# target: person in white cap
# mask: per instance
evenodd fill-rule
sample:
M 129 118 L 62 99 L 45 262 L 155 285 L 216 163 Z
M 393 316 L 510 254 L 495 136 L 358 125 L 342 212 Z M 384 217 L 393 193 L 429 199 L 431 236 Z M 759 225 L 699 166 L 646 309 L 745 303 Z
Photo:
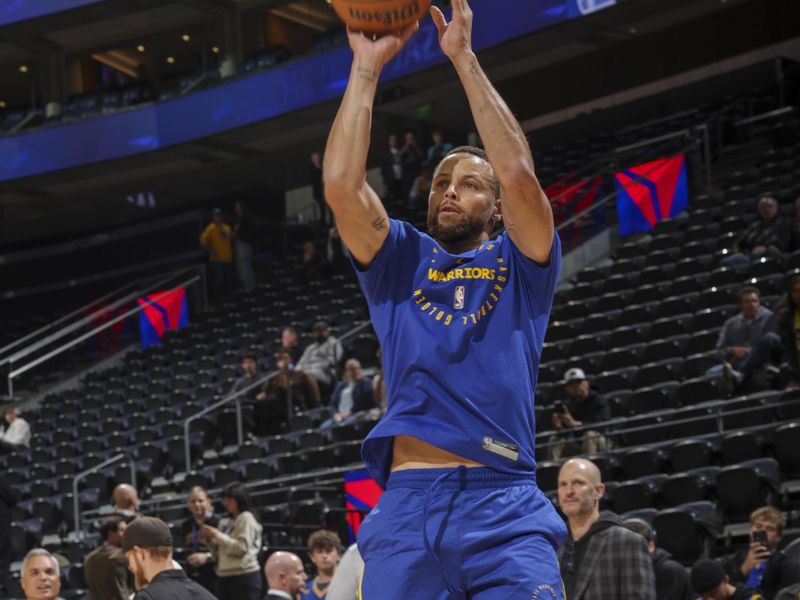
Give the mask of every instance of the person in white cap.
M 609 442 L 599 431 L 582 429 L 577 431 L 570 431 L 590 424 L 603 422 L 610 419 L 608 404 L 600 393 L 591 386 L 582 368 L 572 367 L 565 372 L 564 379 L 565 401 L 555 403 L 552 415 L 552 428 L 564 432 L 550 440 L 550 455 L 555 461 L 565 455 L 597 453 L 609 449 Z

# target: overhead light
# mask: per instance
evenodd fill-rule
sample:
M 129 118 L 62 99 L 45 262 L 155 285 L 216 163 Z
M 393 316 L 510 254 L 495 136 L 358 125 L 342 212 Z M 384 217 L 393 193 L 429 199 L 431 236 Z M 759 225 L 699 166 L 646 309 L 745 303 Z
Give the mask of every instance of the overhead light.
M 213 52 L 211 53 L 217 54 L 221 51 L 220 50 L 218 46 L 212 46 L 211 51 Z
M 169 56 L 166 58 L 166 62 L 170 64 L 174 64 L 175 62 L 175 58 L 171 56 Z
M 189 34 L 183 34 L 181 37 L 181 39 L 185 42 L 189 42 L 191 38 Z
M 145 52 L 145 46 L 140 44 L 136 46 L 137 51 L 141 53 Z
M 28 66 L 24 64 L 19 66 L 19 72 L 23 73 L 27 73 L 29 70 Z
M 4 100 L 0 100 L 0 108 L 5 108 L 6 106 L 6 102 Z
M 636 27 L 632 27 L 629 29 L 629 33 L 634 34 L 638 33 L 638 29 Z

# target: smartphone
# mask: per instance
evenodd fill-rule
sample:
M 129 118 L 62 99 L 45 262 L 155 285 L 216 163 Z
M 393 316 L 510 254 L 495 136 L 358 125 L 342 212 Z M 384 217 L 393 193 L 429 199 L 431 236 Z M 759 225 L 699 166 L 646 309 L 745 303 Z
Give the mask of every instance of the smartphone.
M 554 405 L 554 409 L 553 409 L 555 413 L 564 413 L 566 412 L 564 403 L 562 402 L 556 402 Z
M 767 532 L 762 530 L 758 531 L 754 531 L 752 534 L 752 541 L 761 545 L 765 547 L 768 545 L 767 538 Z

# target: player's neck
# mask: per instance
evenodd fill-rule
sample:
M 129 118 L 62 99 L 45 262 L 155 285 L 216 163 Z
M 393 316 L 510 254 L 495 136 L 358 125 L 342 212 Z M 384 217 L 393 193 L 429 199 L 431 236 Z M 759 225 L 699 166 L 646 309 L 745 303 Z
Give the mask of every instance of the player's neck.
M 573 540 L 576 541 L 580 540 L 588 531 L 591 527 L 599 518 L 599 511 L 596 509 L 588 513 L 573 516 L 568 518 L 570 534 Z
M 329 583 L 332 579 L 333 575 L 333 571 L 327 573 L 323 573 L 323 572 L 319 570 L 316 578 L 316 582 L 322 584 Z
M 466 239 L 453 242 L 444 242 L 438 239 L 437 241 L 449 254 L 459 254 L 476 249 L 483 243 L 489 240 L 489 236 L 487 232 L 483 231 L 477 236 Z

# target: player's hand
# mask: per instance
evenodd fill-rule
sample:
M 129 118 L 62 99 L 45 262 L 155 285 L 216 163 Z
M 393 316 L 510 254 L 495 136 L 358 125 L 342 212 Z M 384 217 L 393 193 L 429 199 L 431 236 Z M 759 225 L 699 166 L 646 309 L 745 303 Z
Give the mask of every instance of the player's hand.
M 358 60 L 358 67 L 374 71 L 373 76 L 377 79 L 380 69 L 395 57 L 419 28 L 419 23 L 415 24 L 397 32 L 384 35 L 375 39 L 368 34 L 354 31 L 348 27 L 348 39 L 350 46 Z M 370 76 L 368 72 L 363 74 L 367 77 Z
M 744 576 L 747 576 L 751 570 L 757 567 L 769 558 L 770 554 L 769 550 L 764 546 L 757 542 L 751 542 L 748 553 L 741 567 L 741 571 Z
M 452 60 L 463 54 L 472 53 L 472 32 L 473 14 L 467 0 L 452 0 L 452 18 L 450 23 L 447 22 L 441 10 L 435 6 L 431 6 L 431 14 L 433 21 L 437 28 L 440 46 L 444 54 Z

